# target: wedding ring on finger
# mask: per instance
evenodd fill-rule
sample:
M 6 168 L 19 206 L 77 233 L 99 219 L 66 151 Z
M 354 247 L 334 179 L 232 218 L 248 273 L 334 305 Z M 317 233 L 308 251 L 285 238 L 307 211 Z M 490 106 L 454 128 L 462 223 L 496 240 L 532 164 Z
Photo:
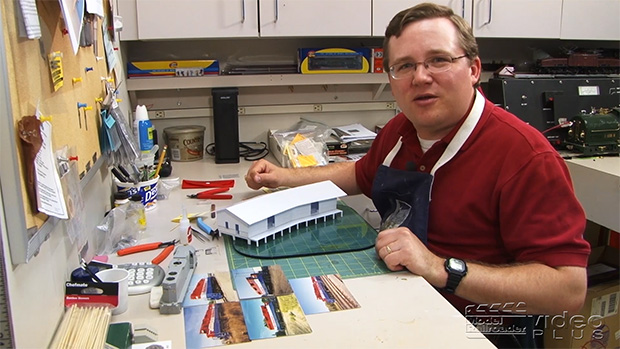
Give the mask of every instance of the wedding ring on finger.
M 392 251 L 392 250 L 389 245 L 385 245 L 387 246 L 385 247 L 388 255 L 393 252 Z

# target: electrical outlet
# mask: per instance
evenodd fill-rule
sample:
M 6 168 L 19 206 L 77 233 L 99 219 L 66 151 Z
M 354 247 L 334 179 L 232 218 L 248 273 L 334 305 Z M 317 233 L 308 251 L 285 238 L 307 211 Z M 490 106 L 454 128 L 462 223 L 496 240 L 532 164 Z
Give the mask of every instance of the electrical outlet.
M 155 117 L 158 118 L 165 118 L 165 111 L 155 111 Z
M 314 112 L 321 112 L 322 110 L 322 105 L 320 104 L 317 104 L 313 105 L 313 108 Z
M 386 103 L 386 109 L 395 109 L 395 103 L 393 102 L 390 102 Z
M 238 107 L 238 114 L 241 115 L 245 114 L 245 108 L 243 107 Z

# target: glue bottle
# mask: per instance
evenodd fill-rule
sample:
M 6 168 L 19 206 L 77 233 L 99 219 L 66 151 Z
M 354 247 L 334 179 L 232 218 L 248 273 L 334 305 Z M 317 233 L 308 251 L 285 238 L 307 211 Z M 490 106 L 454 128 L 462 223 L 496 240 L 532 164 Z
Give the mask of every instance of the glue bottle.
M 179 237 L 180 243 L 184 245 L 188 245 L 192 240 L 192 235 L 190 223 L 185 207 L 183 205 L 182 212 L 182 217 L 180 221 L 179 230 Z
M 134 124 L 134 133 L 137 141 L 139 145 L 139 148 L 142 153 L 150 153 L 150 152 L 154 145 L 154 141 L 153 132 L 154 129 L 152 124 L 148 117 L 146 106 L 142 105 L 138 105 L 136 108 Z
M 129 198 L 130 202 L 130 211 L 137 217 L 137 222 L 138 230 L 140 234 L 144 234 L 146 230 L 146 226 L 147 222 L 146 223 L 145 207 L 142 201 L 142 197 L 138 192 Z

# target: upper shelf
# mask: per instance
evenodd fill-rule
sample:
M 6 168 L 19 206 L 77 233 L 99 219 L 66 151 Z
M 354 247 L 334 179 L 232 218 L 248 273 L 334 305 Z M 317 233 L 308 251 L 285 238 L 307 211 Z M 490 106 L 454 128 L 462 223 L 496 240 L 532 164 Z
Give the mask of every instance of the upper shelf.
M 161 77 L 129 78 L 127 81 L 127 91 L 134 91 L 158 90 L 167 89 L 183 89 L 204 88 L 227 87 L 248 87 L 281 86 L 316 85 L 353 84 L 377 84 L 384 85 L 388 83 L 388 79 L 386 74 L 374 73 L 358 74 L 290 74 L 268 75 L 240 75 L 189 77 Z

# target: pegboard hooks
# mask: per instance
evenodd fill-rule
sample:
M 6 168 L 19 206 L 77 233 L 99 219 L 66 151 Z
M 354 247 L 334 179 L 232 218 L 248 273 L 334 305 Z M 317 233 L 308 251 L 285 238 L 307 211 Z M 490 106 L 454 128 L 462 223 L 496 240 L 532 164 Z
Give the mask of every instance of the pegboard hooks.
M 81 121 L 80 110 L 81 109 L 85 110 L 84 111 L 84 121 L 85 129 L 88 130 L 87 118 L 87 114 L 86 111 L 91 110 L 94 108 L 92 106 L 88 106 L 88 104 L 86 103 L 77 102 L 78 112 L 78 118 L 80 129 L 82 125 Z

